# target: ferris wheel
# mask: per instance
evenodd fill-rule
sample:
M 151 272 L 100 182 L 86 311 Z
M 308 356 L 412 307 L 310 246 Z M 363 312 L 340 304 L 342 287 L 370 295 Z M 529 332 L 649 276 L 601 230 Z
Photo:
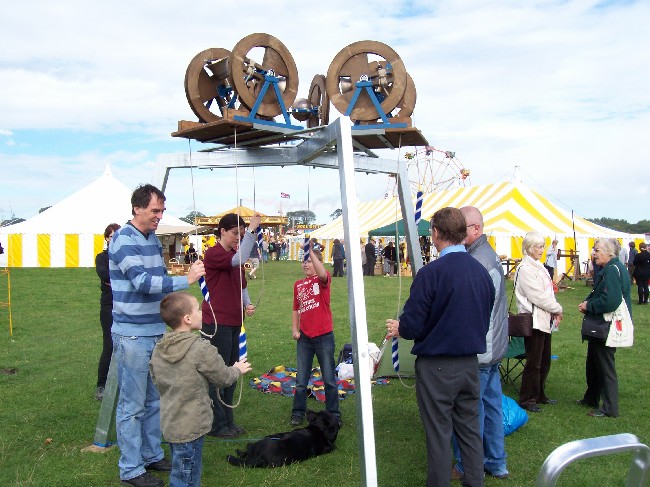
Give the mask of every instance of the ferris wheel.
M 404 156 L 408 169 L 410 187 L 413 195 L 419 191 L 430 193 L 471 185 L 470 176 L 470 170 L 465 168 L 452 151 L 443 151 L 431 146 L 417 147 L 414 151 L 406 152 Z M 397 195 L 397 182 L 395 177 L 390 175 L 385 194 L 386 198 Z

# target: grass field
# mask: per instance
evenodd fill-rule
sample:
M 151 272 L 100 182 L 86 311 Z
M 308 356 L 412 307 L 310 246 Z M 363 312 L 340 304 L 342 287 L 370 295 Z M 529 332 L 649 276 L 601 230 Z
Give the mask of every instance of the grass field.
M 92 442 L 100 404 L 93 399 L 101 344 L 98 279 L 93 269 L 15 269 L 10 272 L 14 334 L 10 338 L 7 309 L 0 308 L 0 432 L 0 486 L 118 486 L 117 447 L 101 454 L 80 451 Z M 588 292 L 583 282 L 557 295 L 565 310 L 565 318 L 553 340 L 553 361 L 546 391 L 560 402 L 531 417 L 524 427 L 505 439 L 511 477 L 504 481 L 486 478 L 486 486 L 532 486 L 545 457 L 558 446 L 571 440 L 626 432 L 636 434 L 646 445 L 650 440 L 650 376 L 648 369 L 649 307 L 634 307 L 635 347 L 617 351 L 621 416 L 617 419 L 587 417 L 587 410 L 574 404 L 584 391 L 584 359 L 587 346 L 580 341 L 580 317 L 576 307 Z M 360 476 L 354 394 L 341 402 L 344 423 L 334 452 L 298 465 L 275 469 L 242 469 L 226 464 L 225 456 L 244 445 L 244 440 L 219 441 L 207 437 L 204 452 L 203 485 L 208 486 L 351 486 L 360 485 Z M 379 486 L 423 486 L 426 472 L 425 444 L 414 393 L 413 380 L 392 380 L 389 385 L 372 388 Z M 254 304 L 261 297 L 256 315 L 247 321 L 249 359 L 257 376 L 280 364 L 295 366 L 295 345 L 291 337 L 292 283 L 303 274 L 298 263 L 282 261 L 265 264 L 249 287 Z M 240 407 L 235 411 L 236 421 L 248 430 L 247 438 L 259 438 L 270 433 L 287 430 L 292 400 L 278 395 L 265 395 L 249 387 L 246 380 Z M 398 306 L 408 294 L 411 278 L 403 278 L 399 300 L 400 282 L 397 278 L 364 277 L 370 342 L 381 343 L 386 318 L 395 317 Z M 632 456 L 626 454 L 577 462 L 561 475 L 559 486 L 622 485 Z M 333 280 L 332 301 L 337 349 L 350 340 L 346 278 Z M 0 273 L 0 302 L 7 300 L 6 275 Z M 515 398 L 516 393 L 509 385 L 503 392 Z M 323 406 L 310 399 L 311 407 L 318 409 Z M 15 374 L 3 373 L 8 369 L 16 369 Z M 192 290 L 199 297 L 198 286 Z

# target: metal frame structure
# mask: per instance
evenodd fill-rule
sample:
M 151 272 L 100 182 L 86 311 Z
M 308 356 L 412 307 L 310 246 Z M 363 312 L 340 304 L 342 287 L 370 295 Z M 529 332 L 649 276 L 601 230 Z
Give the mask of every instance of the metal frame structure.
M 223 168 L 301 165 L 339 170 L 340 187 L 344 228 L 344 241 L 351 243 L 360 241 L 354 172 L 395 174 L 396 162 L 366 155 L 354 154 L 351 123 L 347 117 L 343 117 L 326 126 L 314 131 L 312 135 L 297 145 L 269 148 L 230 149 L 194 154 L 190 160 L 189 154 L 179 155 L 164 164 L 164 174 L 160 175 L 160 188 L 164 192 L 171 169 L 196 167 L 203 168 Z M 360 253 L 348 250 L 349 270 L 347 274 L 351 336 L 352 340 L 356 391 L 355 396 L 357 411 L 361 485 L 371 487 L 377 486 L 377 473 L 372 400 L 370 388 L 370 370 L 368 356 L 368 337 L 364 285 Z M 398 191 L 410 259 L 414 276 L 423 264 L 415 221 L 415 212 L 412 202 L 407 168 L 405 162 L 399 161 L 397 169 Z
M 643 487 L 647 482 L 650 475 L 650 448 L 646 445 L 641 443 L 635 435 L 627 433 L 578 440 L 567 443 L 555 449 L 547 458 L 541 468 L 535 483 L 535 487 L 554 487 L 562 471 L 570 464 L 581 459 L 627 452 L 633 452 L 634 454 L 625 483 L 625 487 Z

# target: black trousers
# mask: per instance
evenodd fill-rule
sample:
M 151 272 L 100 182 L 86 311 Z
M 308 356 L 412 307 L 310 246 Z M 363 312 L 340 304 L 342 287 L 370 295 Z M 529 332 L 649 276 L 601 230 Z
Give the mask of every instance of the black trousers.
M 639 300 L 639 304 L 646 303 L 648 302 L 649 293 L 648 280 L 646 279 L 640 279 L 642 280 L 637 280 L 638 294 Z
M 597 408 L 602 397 L 602 405 L 601 410 L 609 416 L 616 417 L 619 415 L 618 402 L 618 388 L 617 375 L 615 367 L 615 356 L 616 348 L 609 347 L 605 346 L 605 341 L 592 339 L 588 340 L 588 344 L 585 370 L 586 374 L 587 389 L 582 400 L 587 404 Z
M 238 382 L 236 382 L 227 387 L 218 389 L 219 397 L 217 395 L 217 388 L 212 384 L 209 385 L 209 395 L 213 404 L 213 419 L 212 432 L 219 433 L 233 425 L 234 421 L 233 409 L 223 405 L 221 401 L 229 405 L 233 404 L 234 392 Z M 239 360 L 239 338 L 241 327 L 235 326 L 218 325 L 216 334 L 210 340 L 211 344 L 217 348 L 219 353 L 227 366 L 231 366 Z M 207 324 L 203 323 L 203 331 L 208 334 L 214 333 L 214 324 Z
M 343 266 L 343 259 L 341 258 L 335 258 L 337 259 L 333 259 L 333 277 L 343 277 L 344 273 Z
M 98 367 L 98 372 L 97 387 L 105 387 L 113 350 L 113 345 L 111 333 L 112 321 L 112 303 L 107 305 L 102 304 L 100 308 L 100 322 L 102 329 L 103 344 Z

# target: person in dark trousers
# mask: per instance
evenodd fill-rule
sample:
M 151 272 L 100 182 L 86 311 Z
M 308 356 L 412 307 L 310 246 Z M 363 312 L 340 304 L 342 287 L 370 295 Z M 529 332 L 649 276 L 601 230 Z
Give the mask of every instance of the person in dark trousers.
M 333 243 L 332 251 L 331 255 L 333 262 L 333 273 L 332 277 L 344 277 L 344 267 L 343 263 L 345 258 L 345 253 L 343 244 L 341 243 L 339 239 L 335 239 Z
M 99 401 L 103 399 L 104 393 L 113 350 L 111 328 L 113 321 L 112 317 L 113 301 L 112 291 L 109 272 L 108 249 L 108 245 L 115 231 L 119 229 L 120 225 L 116 223 L 111 223 L 106 228 L 104 232 L 104 238 L 106 242 L 106 249 L 98 254 L 95 259 L 96 267 L 96 271 L 100 280 L 100 288 L 101 292 L 100 301 L 100 323 L 102 328 L 103 344 L 98 367 L 98 375 L 95 395 L 95 399 Z
M 620 252 L 620 244 L 616 239 L 600 238 L 595 241 L 594 247 L 596 262 L 603 267 L 589 296 L 577 307 L 582 314 L 599 315 L 615 311 L 623 299 L 632 317 L 632 311 L 630 291 L 631 285 L 625 264 L 621 262 L 618 256 Z M 578 404 L 593 408 L 588 414 L 593 417 L 618 417 L 619 413 L 618 394 L 618 381 L 615 363 L 616 348 L 606 346 L 606 340 L 583 336 L 583 340 L 588 341 L 585 369 L 587 388 L 582 399 L 578 400 Z
M 365 275 L 370 276 L 374 276 L 374 270 L 376 262 L 376 249 L 374 243 L 374 239 L 370 239 L 365 246 L 366 264 L 366 270 Z
M 633 264 L 634 274 L 634 278 L 636 281 L 638 289 L 638 296 L 639 300 L 637 304 L 644 305 L 648 304 L 649 293 L 648 282 L 650 278 L 650 254 L 647 250 L 647 246 L 645 243 L 641 243 L 639 247 L 639 251 L 635 256 Z
M 454 431 L 461 452 L 464 470 L 463 486 L 482 486 L 484 481 L 484 455 L 479 420 L 480 385 L 478 355 L 486 352 L 486 339 L 495 298 L 495 288 L 489 273 L 480 262 L 468 254 L 463 244 L 466 234 L 465 218 L 460 210 L 455 208 L 442 208 L 435 213 L 431 221 L 433 243 L 440 253 L 440 257 L 419 270 L 412 283 L 409 297 L 398 320 L 386 319 L 387 337 L 400 336 L 415 341 L 411 353 L 415 355 L 416 397 L 425 433 L 428 465 L 426 487 L 449 487 L 451 477 L 449 467 L 452 461 L 451 438 Z

